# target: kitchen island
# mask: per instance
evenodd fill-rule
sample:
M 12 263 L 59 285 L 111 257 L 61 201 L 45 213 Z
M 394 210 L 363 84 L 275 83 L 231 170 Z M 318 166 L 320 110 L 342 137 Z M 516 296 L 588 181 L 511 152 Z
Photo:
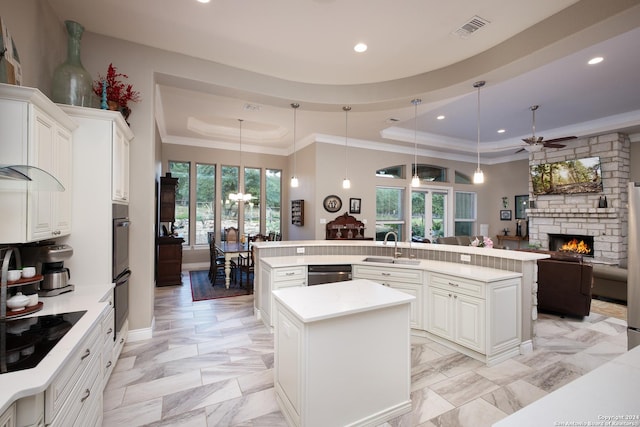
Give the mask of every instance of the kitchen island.
M 274 365 L 276 398 L 289 425 L 315 427 L 346 425 L 377 425 L 410 411 L 410 342 L 409 309 L 412 296 L 367 280 L 356 280 L 310 287 L 294 287 L 273 291 L 276 302 L 275 325 L 275 360 Z

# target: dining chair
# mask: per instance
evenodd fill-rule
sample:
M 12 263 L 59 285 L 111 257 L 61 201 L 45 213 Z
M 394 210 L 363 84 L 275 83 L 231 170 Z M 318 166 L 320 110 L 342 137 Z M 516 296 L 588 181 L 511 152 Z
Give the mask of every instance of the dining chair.
M 219 252 L 215 245 L 215 234 L 212 232 L 208 232 L 208 237 L 210 257 L 210 267 L 208 275 L 209 279 L 213 285 L 215 281 L 216 276 L 219 271 L 221 266 L 224 273 L 224 263 L 225 261 L 224 256 L 220 256 Z
M 241 288 L 245 283 L 245 279 L 250 290 L 254 289 L 253 288 L 253 276 L 255 268 L 254 259 L 254 250 L 253 245 L 249 245 L 248 251 L 239 255 L 238 260 L 238 269 L 240 276 L 240 284 Z M 242 277 L 244 272 L 244 278 Z
M 238 229 L 235 227 L 229 227 L 225 229 L 225 240 L 230 243 L 233 243 L 238 242 Z

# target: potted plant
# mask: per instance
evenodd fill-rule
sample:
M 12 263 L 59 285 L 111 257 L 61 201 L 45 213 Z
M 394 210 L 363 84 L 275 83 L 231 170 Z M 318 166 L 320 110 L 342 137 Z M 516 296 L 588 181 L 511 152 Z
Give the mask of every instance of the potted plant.
M 131 84 L 124 83 L 122 80 L 128 78 L 127 74 L 119 73 L 116 67 L 111 63 L 108 68 L 106 76 L 99 75 L 97 80 L 93 81 L 93 91 L 101 101 L 101 108 L 120 111 L 126 119 L 131 111 L 128 106 L 128 102 L 136 102 L 140 101 L 140 93 L 134 90 Z

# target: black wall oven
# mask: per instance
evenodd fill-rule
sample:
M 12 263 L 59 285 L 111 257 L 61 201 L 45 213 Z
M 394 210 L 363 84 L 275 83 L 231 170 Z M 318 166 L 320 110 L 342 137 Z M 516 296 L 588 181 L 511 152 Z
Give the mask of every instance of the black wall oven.
M 113 280 L 115 284 L 114 293 L 115 327 L 116 334 L 120 331 L 129 314 L 129 280 L 131 273 L 129 266 L 129 230 L 130 222 L 128 216 L 128 205 L 113 204 L 113 247 L 112 257 L 113 263 L 112 270 Z

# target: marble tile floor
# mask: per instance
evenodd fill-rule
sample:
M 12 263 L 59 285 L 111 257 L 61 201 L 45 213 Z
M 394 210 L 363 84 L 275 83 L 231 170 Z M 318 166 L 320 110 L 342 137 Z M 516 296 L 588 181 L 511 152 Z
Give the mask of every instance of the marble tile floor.
M 104 392 L 104 426 L 165 426 L 188 427 L 238 426 L 249 427 L 285 427 L 286 423 L 276 403 L 273 386 L 273 336 L 253 315 L 253 295 L 196 302 L 192 302 L 188 273 L 183 275 L 183 286 L 155 288 L 155 329 L 153 338 L 142 342 L 127 343 Z M 626 351 L 626 321 L 593 312 L 583 320 L 540 314 L 536 325 L 535 351 L 490 367 L 427 339 L 415 339 L 412 345 L 412 412 L 387 423 L 383 427 L 477 427 L 488 426 Z

